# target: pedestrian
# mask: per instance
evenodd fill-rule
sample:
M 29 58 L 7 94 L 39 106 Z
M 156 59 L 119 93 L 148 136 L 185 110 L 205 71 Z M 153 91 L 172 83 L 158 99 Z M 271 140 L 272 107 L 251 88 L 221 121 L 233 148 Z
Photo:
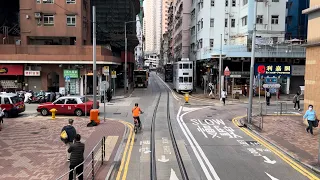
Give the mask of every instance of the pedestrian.
M 269 106 L 270 105 L 271 93 L 270 94 L 269 89 L 266 89 L 266 104 Z
M 81 136 L 78 134 L 76 134 L 75 138 L 75 142 L 69 147 L 68 152 L 71 153 L 70 164 L 69 169 L 72 170 L 69 174 L 69 180 L 73 180 L 74 173 L 73 169 L 76 167 L 75 173 L 80 176 L 78 178 L 79 180 L 83 180 L 83 164 L 81 164 L 84 160 L 84 156 L 85 144 L 81 142 Z
M 298 91 L 294 97 L 293 98 L 294 108 L 296 111 L 296 105 L 298 107 L 298 111 L 302 110 L 300 108 L 300 94 Z
M 227 93 L 225 89 L 223 89 L 223 91 L 221 92 L 221 96 L 224 106 L 225 104 L 225 102 L 227 97 Z
M 2 127 L 4 114 L 5 107 L 3 110 L 0 106 L 0 132 L 2 129 Z
M 309 130 L 310 132 L 313 136 L 313 125 L 314 127 L 316 122 L 317 124 L 317 118 L 316 113 L 313 109 L 313 105 L 309 105 L 308 107 L 309 107 L 304 116 L 302 117 L 307 120 L 308 124 L 308 128 L 307 126 L 306 130 L 309 134 Z
M 73 121 L 73 119 L 69 119 L 68 121 L 68 125 L 64 126 L 61 131 L 61 140 L 66 144 L 67 154 L 67 161 L 70 161 L 70 154 L 68 150 L 71 145 L 72 144 L 73 144 L 74 139 L 77 133 L 76 134 L 76 130 L 73 126 L 74 119 Z

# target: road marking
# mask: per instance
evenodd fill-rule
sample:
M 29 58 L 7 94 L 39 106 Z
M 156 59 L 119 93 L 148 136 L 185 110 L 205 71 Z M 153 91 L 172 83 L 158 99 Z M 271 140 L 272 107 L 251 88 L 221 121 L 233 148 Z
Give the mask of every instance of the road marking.
M 164 163 L 169 161 L 169 159 L 166 159 L 165 155 L 161 155 L 161 159 L 158 159 L 158 161 L 163 162 L 164 162 Z
M 171 180 L 179 180 L 174 170 L 171 168 L 170 179 Z
M 209 168 L 215 180 L 220 180 L 220 179 L 213 167 L 206 156 L 201 148 L 186 125 L 183 120 L 183 116 L 193 111 L 186 112 L 180 116 L 182 109 L 181 105 L 180 107 L 176 117 L 179 125 L 184 134 L 188 141 L 204 173 L 206 177 L 206 179 L 210 180 L 214 180 L 213 179 L 206 166 L 203 161 L 203 158 Z M 208 108 L 209 107 L 205 107 L 201 109 Z M 201 153 L 201 157 L 200 155 Z
M 161 77 L 157 75 L 157 76 L 162 82 L 171 92 L 174 98 L 178 101 L 181 99 L 175 94 L 175 92 L 166 84 L 168 83 L 166 83 L 160 78 Z
M 262 156 L 265 160 L 264 161 L 265 163 L 274 164 L 277 162 L 275 160 L 271 160 L 267 157 L 266 156 Z
M 247 129 L 238 127 L 240 126 L 240 125 L 237 120 L 244 117 L 245 116 L 238 116 L 240 117 L 235 117 L 232 121 L 234 124 L 236 126 L 245 133 L 252 138 L 267 148 L 271 151 L 288 164 L 297 171 L 301 173 L 303 175 L 307 177 L 311 180 L 320 180 L 320 179 L 313 174 L 309 171 L 301 166 L 295 162 L 289 157 L 277 149 L 260 138 L 256 135 L 251 132 Z
M 135 134 L 133 134 L 133 125 L 130 123 L 123 121 L 119 121 L 122 123 L 126 125 L 130 129 L 130 133 L 128 138 L 129 142 L 128 140 L 125 147 L 124 153 L 122 157 L 120 167 L 117 176 L 116 180 L 120 180 L 122 172 L 123 170 L 123 175 L 122 179 L 126 179 L 126 177 L 128 169 L 128 164 L 130 160 L 131 154 L 132 149 L 134 140 Z M 130 143 L 130 147 L 129 149 L 129 145 Z M 128 157 L 127 155 L 128 152 Z
M 265 172 L 269 177 L 271 180 L 280 180 L 276 178 Z

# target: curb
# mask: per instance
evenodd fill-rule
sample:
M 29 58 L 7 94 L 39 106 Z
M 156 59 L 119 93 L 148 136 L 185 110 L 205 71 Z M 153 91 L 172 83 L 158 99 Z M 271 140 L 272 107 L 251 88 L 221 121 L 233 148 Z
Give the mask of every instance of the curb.
M 243 117 L 239 119 L 236 119 L 237 122 L 242 125 L 248 129 L 260 138 L 262 139 L 279 150 L 283 153 L 296 161 L 312 170 L 318 174 L 320 174 L 320 169 L 308 164 L 303 162 L 299 159 L 295 157 L 288 152 L 286 151 L 276 144 L 272 142 L 268 139 L 263 136 L 255 130 L 254 131 L 251 127 L 251 125 L 247 125 L 246 123 L 242 123 L 243 121 L 241 120 L 245 117 Z
M 128 128 L 129 127 L 124 124 L 123 125 L 125 126 L 125 130 L 122 137 L 121 142 L 119 146 L 113 161 L 108 172 L 106 177 L 105 180 L 110 180 L 114 179 L 115 171 L 116 173 L 119 167 L 121 162 L 121 158 L 124 150 L 124 148 L 127 142 L 125 142 L 125 139 L 128 139 L 129 133 Z

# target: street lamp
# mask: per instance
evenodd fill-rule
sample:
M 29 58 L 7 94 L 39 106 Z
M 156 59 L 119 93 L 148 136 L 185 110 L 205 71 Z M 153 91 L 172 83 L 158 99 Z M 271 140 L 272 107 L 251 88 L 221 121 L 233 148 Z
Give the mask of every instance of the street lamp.
M 126 28 L 127 30 L 126 26 L 129 22 L 130 23 L 136 22 L 141 20 L 136 20 L 134 21 L 128 21 L 124 23 L 125 29 L 125 67 L 124 82 L 124 91 L 125 95 L 127 91 L 127 37 Z

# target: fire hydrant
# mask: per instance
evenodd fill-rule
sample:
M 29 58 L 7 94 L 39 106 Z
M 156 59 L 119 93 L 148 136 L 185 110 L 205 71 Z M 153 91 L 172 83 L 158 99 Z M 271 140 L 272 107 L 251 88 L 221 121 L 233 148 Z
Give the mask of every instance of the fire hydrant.
M 55 119 L 57 110 L 54 108 L 50 110 L 50 111 L 52 115 L 52 119 L 54 120 Z
M 189 93 L 187 91 L 184 96 L 185 102 L 186 103 L 188 103 L 189 99 Z

